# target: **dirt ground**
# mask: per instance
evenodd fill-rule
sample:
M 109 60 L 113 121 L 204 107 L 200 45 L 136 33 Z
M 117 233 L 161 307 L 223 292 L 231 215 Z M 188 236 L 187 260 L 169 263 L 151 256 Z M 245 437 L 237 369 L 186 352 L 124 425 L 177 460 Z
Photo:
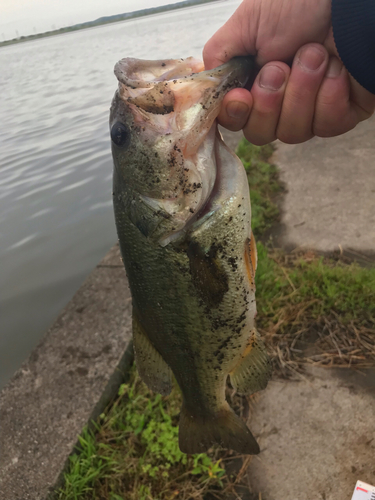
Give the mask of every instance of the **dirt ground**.
M 320 368 L 311 370 L 305 380 L 297 381 L 272 380 L 254 408 L 250 423 L 250 427 L 257 437 L 262 451 L 258 457 L 254 457 L 249 467 L 248 476 L 254 493 L 264 500 L 350 500 L 357 480 L 361 480 L 370 484 L 375 484 L 375 370 L 359 373 L 347 369 L 333 370 Z

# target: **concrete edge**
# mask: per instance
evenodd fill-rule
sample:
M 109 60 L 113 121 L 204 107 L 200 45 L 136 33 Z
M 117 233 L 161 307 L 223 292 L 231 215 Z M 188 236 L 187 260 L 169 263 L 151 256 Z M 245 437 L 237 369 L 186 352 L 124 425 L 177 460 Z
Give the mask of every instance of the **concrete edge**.
M 131 340 L 132 311 L 130 293 L 120 255 L 119 246 L 115 245 L 88 277 L 31 354 L 0 393 L 0 418 L 2 425 L 0 440 L 0 489 L 4 498 L 11 500 L 46 500 L 56 497 L 56 489 L 60 487 L 69 457 L 75 450 L 78 436 L 91 420 L 95 420 L 116 395 L 119 386 L 125 379 L 133 360 Z
M 134 362 L 133 342 L 131 340 L 126 348 L 123 356 L 109 381 L 107 386 L 104 391 L 87 422 L 82 428 L 79 436 L 86 425 L 90 428 L 93 428 L 93 421 L 96 421 L 100 415 L 116 397 L 119 389 L 120 385 L 128 380 L 130 374 L 130 370 Z M 66 458 L 65 462 L 62 466 L 61 471 L 54 486 L 48 492 L 45 500 L 56 500 L 59 494 L 58 490 L 64 485 L 64 475 L 69 466 L 69 459 L 71 455 L 80 450 L 80 445 L 78 438 L 70 454 Z

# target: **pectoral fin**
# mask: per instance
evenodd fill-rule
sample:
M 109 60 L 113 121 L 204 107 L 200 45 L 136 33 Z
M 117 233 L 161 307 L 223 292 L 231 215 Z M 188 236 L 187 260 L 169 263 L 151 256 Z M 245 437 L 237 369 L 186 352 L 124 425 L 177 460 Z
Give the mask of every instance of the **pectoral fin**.
M 243 394 L 252 394 L 266 387 L 272 371 L 271 363 L 265 348 L 264 344 L 257 331 L 254 330 L 252 335 L 239 363 L 236 367 L 230 374 L 231 383 L 238 393 Z
M 228 281 L 228 277 L 220 261 L 217 257 L 217 249 L 213 245 L 206 253 L 198 242 L 192 241 L 187 250 L 187 254 L 189 258 L 190 270 L 193 283 L 200 297 L 206 305 L 212 308 L 218 307 L 221 303 L 225 293 L 229 290 Z
M 128 214 L 131 221 L 146 238 L 156 238 L 155 235 L 158 231 L 160 224 L 167 218 L 171 216 L 164 211 L 163 211 L 157 203 L 157 200 L 153 200 L 152 198 L 144 197 L 140 196 L 138 200 L 132 200 L 130 203 Z
M 151 343 L 137 317 L 133 312 L 133 340 L 136 366 L 142 379 L 152 391 L 167 395 L 171 392 L 172 386 L 172 371 Z

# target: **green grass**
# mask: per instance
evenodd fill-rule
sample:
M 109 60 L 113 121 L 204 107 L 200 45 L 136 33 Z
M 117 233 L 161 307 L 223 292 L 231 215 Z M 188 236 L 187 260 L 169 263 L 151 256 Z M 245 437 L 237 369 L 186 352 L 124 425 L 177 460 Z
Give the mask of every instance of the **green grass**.
M 279 210 L 274 200 L 276 195 L 282 191 L 282 187 L 278 178 L 278 171 L 276 166 L 267 161 L 274 151 L 273 145 L 257 146 L 248 143 L 244 138 L 240 143 L 237 149 L 237 154 L 241 159 L 245 168 L 248 178 L 251 195 L 252 215 L 252 230 L 256 238 L 262 237 L 266 230 L 272 227 L 279 215 Z
M 288 376 L 301 372 L 307 363 L 325 366 L 347 366 L 366 367 L 375 365 L 375 269 L 365 269 L 354 263 L 348 265 L 339 260 L 317 255 L 310 251 L 296 255 L 287 255 L 258 242 L 258 267 L 256 275 L 257 293 L 257 326 L 265 338 L 277 373 Z M 268 161 L 274 151 L 271 145 L 259 147 L 249 144 L 244 138 L 236 151 L 243 163 L 247 173 L 251 195 L 253 232 L 256 238 L 262 238 L 278 219 L 279 211 L 275 201 L 276 197 L 283 189 L 279 181 L 277 167 Z
M 79 449 L 70 459 L 64 485 L 57 494 L 58 500 L 191 500 L 226 499 L 235 481 L 240 481 L 240 476 L 234 478 L 226 476 L 224 463 L 231 454 L 218 450 L 205 454 L 188 456 L 180 452 L 178 445 L 178 418 L 181 402 L 179 390 L 175 388 L 169 397 L 152 394 L 140 380 L 133 368 L 129 383 L 122 385 L 116 398 L 90 430 L 86 429 L 79 438 Z M 355 264 L 347 265 L 340 261 L 316 255 L 312 252 L 296 255 L 288 255 L 258 242 L 258 267 L 256 276 L 257 294 L 257 326 L 265 340 L 277 374 L 289 377 L 301 372 L 306 364 L 316 364 L 326 366 L 375 366 L 375 269 L 364 269 Z M 258 239 L 272 227 L 280 214 L 274 199 L 282 190 L 278 177 L 277 167 L 267 162 L 273 151 L 272 146 L 256 147 L 243 140 L 237 150 L 247 172 L 251 194 L 253 232 Z M 236 405 L 241 406 L 241 399 L 237 396 Z
M 222 480 L 225 473 L 220 460 L 203 454 L 188 456 L 180 451 L 178 444 L 178 417 L 181 404 L 180 392 L 176 388 L 168 398 L 150 392 L 139 378 L 133 367 L 129 383 L 120 386 L 117 398 L 95 425 L 93 430 L 86 429 L 79 438 L 79 452 L 72 455 L 69 461 L 69 468 L 65 475 L 65 484 L 56 497 L 62 500 L 97 500 L 101 499 L 116 500 L 159 500 L 201 498 L 209 491 L 224 487 Z
M 316 255 L 311 252 L 296 256 L 287 255 L 282 252 L 269 250 L 259 242 L 258 247 L 259 264 L 256 276 L 257 292 L 257 327 L 265 339 L 269 353 L 273 359 L 276 372 L 288 377 L 302 372 L 306 364 L 330 367 L 344 367 L 353 366 L 360 368 L 375 366 L 375 269 L 364 269 L 354 263 L 348 265 L 330 258 Z
M 340 316 L 341 322 L 346 323 L 354 319 L 364 323 L 375 320 L 375 269 L 364 269 L 355 264 L 348 265 L 315 255 L 307 262 L 302 255 L 287 262 L 283 262 L 283 253 L 270 253 L 264 245 L 258 244 L 259 265 L 256 277 L 258 311 L 262 318 L 277 318 L 280 307 L 286 303 L 296 305 L 310 302 L 309 313 L 316 318 L 333 312 Z

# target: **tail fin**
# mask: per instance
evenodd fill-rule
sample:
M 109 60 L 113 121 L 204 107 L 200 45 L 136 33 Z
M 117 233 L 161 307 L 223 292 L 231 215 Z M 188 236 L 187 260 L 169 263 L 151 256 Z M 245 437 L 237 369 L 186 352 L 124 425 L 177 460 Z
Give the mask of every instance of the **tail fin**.
M 254 455 L 260 452 L 259 445 L 250 431 L 245 424 L 233 411 L 226 402 L 225 406 L 216 416 L 198 417 L 190 414 L 183 403 L 180 417 L 179 432 L 179 445 L 182 452 L 190 454 L 206 452 L 215 443 L 225 448 L 231 449 L 244 454 Z

